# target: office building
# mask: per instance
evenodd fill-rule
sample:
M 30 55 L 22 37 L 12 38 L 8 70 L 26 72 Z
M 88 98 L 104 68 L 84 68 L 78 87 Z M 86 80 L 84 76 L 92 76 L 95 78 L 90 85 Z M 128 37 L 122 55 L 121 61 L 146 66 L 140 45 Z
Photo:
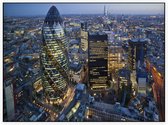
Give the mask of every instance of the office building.
M 147 88 L 148 77 L 147 73 L 144 68 L 140 67 L 139 67 L 137 71 L 137 75 L 136 78 L 138 86 L 138 93 L 143 95 L 146 96 L 146 92 Z
M 81 48 L 85 53 L 88 49 L 88 37 L 87 26 L 87 22 L 83 22 L 82 24 L 81 22 Z
M 3 76 L 4 81 L 3 84 L 3 99 L 4 97 L 3 102 L 3 120 L 6 121 L 11 121 L 15 119 L 16 105 L 16 101 L 17 99 L 15 94 L 16 84 L 18 84 L 14 81 L 16 81 L 16 77 L 18 74 L 18 64 L 14 62 L 14 54 L 12 54 L 12 53 L 16 52 L 12 50 L 12 48 L 11 46 L 11 50 L 7 51 L 4 53 L 3 70 L 4 75 Z
M 89 70 L 89 83 L 91 90 L 98 91 L 102 90 L 106 90 L 109 87 L 108 82 L 108 46 L 107 35 L 104 33 L 89 33 L 89 41 L 88 50 Z
M 146 60 L 146 55 L 147 43 L 147 39 L 132 39 L 128 41 L 129 45 L 128 52 L 128 66 L 131 71 L 136 70 L 136 67 L 139 65 L 143 65 L 144 63 L 145 58 Z
M 157 103 L 160 115 L 160 118 L 163 122 L 165 118 L 165 81 L 163 76 L 155 66 L 151 66 L 151 71 L 154 82 L 152 86 L 152 87 L 154 98 Z
M 120 101 L 122 106 L 123 106 L 127 105 L 131 97 L 132 90 L 131 89 L 132 86 L 130 78 L 131 75 L 129 70 L 127 69 L 123 69 L 125 68 L 121 69 L 118 71 L 118 92 L 117 92 L 119 103 Z
M 132 112 L 127 108 L 121 106 L 120 103 L 117 102 L 113 105 L 102 102 L 98 102 L 94 101 L 93 104 L 89 105 L 89 107 L 87 107 L 85 115 L 86 119 L 86 121 L 94 122 L 95 121 L 100 121 L 98 122 L 103 121 L 110 122 L 115 121 L 120 122 L 125 121 L 134 122 L 132 121 L 136 122 L 134 121 L 140 121 L 139 117 L 138 116 L 135 112 L 132 111 Z
M 8 81 L 4 83 L 4 88 L 3 93 L 4 91 L 3 95 L 4 93 L 3 108 L 4 111 L 2 112 L 5 114 L 3 114 L 5 118 L 3 119 L 6 121 L 14 120 L 15 114 L 15 107 L 14 102 L 15 104 L 14 100 L 13 89 L 13 84 L 9 83 L 11 82 L 9 79 Z
M 109 47 L 108 58 L 109 72 L 113 72 L 117 70 L 122 69 L 125 65 L 124 61 L 123 60 L 123 49 L 121 43 L 117 42 L 112 42 Z
M 60 104 L 62 101 L 66 96 L 67 89 L 69 80 L 68 73 L 68 62 L 66 46 L 66 40 L 64 35 L 64 31 L 62 25 L 62 19 L 59 13 L 59 12 L 55 6 L 52 6 L 49 10 L 45 19 L 44 22 L 42 30 L 43 40 L 43 44 L 41 56 L 41 63 L 43 75 L 42 78 L 44 91 L 45 101 L 46 103 L 55 104 Z

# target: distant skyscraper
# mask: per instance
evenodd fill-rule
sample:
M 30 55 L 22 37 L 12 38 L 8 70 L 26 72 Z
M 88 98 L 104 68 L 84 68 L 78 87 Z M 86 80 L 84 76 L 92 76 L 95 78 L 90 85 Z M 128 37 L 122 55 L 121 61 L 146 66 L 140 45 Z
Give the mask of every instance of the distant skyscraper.
M 93 34 L 89 34 L 88 40 L 89 39 L 88 51 L 89 55 L 88 54 L 89 66 L 89 83 L 91 90 L 104 90 L 109 87 L 108 84 L 108 59 L 107 61 L 108 55 L 108 38 L 106 34 L 105 33 L 99 34 L 101 33 L 97 33 Z
M 139 67 L 141 64 L 142 66 L 146 57 L 147 41 L 146 39 L 132 39 L 127 43 L 129 43 L 128 54 L 128 61 L 129 69 L 132 70 L 136 70 L 136 68 L 139 64 Z
M 107 9 L 105 5 L 104 6 L 104 16 L 107 16 Z
M 88 37 L 87 26 L 87 22 L 83 22 L 85 23 L 81 23 L 81 47 L 83 51 L 87 51 L 88 47 Z
M 66 46 L 66 42 L 64 34 L 64 31 L 62 27 L 62 19 L 59 13 L 59 12 L 55 6 L 52 6 L 49 10 L 45 19 L 44 22 L 42 30 L 43 40 L 43 44 L 41 56 L 41 63 L 43 75 L 42 78 L 44 91 L 45 99 L 46 102 L 52 104 L 59 104 L 65 97 L 67 89 L 68 81 L 69 83 L 68 74 L 68 60 Z

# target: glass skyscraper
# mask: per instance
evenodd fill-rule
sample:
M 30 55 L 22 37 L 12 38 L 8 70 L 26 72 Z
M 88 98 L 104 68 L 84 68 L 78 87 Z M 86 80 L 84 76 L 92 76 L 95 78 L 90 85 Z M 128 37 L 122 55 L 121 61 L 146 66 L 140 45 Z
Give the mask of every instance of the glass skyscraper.
M 88 40 L 89 38 L 89 44 L 88 46 L 89 50 L 88 54 L 89 60 L 89 82 L 91 89 L 91 90 L 96 91 L 100 91 L 105 90 L 109 88 L 108 79 L 108 43 L 107 38 L 108 38 L 106 34 L 104 33 L 89 33 Z
M 136 67 L 139 65 L 143 65 L 144 62 L 146 58 L 147 43 L 147 39 L 132 39 L 128 41 L 129 45 L 128 54 L 128 59 L 129 69 L 132 70 L 136 70 Z
M 42 28 L 43 42 L 42 50 L 41 55 L 41 66 L 43 75 L 42 77 L 44 92 L 45 101 L 50 104 L 60 104 L 62 101 L 66 96 L 66 94 L 68 86 L 69 79 L 68 78 L 68 62 L 67 47 L 66 39 L 64 35 L 64 31 L 62 26 L 63 22 L 58 10 L 55 6 L 52 6 L 49 10 L 46 17 Z

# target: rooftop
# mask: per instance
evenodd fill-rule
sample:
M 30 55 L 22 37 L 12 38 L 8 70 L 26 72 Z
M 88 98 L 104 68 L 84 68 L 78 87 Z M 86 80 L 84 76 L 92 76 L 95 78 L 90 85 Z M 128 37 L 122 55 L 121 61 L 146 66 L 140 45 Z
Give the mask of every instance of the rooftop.
M 55 23 L 59 23 L 62 24 L 62 19 L 58 10 L 55 6 L 52 6 L 49 10 L 46 17 L 44 21 L 46 25 L 47 24 L 52 25 Z
M 130 39 L 129 42 L 133 42 L 136 43 L 143 42 L 141 43 L 146 42 L 150 39 L 144 38 L 132 38 L 134 39 Z

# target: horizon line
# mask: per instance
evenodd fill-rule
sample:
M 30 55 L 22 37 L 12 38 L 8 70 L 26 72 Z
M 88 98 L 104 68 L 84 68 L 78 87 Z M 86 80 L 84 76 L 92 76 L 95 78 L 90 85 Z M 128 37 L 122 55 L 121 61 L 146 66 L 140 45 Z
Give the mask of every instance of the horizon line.
M 156 15 L 161 15 L 165 16 L 165 12 L 164 14 L 160 13 L 156 14 L 120 14 L 122 13 L 118 14 L 117 13 L 115 14 L 107 14 L 110 16 L 116 15 L 114 16 L 119 15 L 125 15 L 129 16 L 127 15 L 133 16 L 133 15 L 135 16 L 138 15 L 136 16 L 141 15 L 151 16 Z M 43 15 L 19 15 L 7 16 L 3 14 L 3 17 L 28 17 L 32 16 L 30 17 L 41 16 L 47 16 L 45 14 Z M 61 16 L 74 15 L 82 15 L 80 16 L 85 15 L 105 15 L 101 13 L 100 14 L 98 13 L 96 14 L 92 13 L 86 14 L 88 13 L 84 14 L 79 14 L 76 13 L 72 14 L 61 14 Z

